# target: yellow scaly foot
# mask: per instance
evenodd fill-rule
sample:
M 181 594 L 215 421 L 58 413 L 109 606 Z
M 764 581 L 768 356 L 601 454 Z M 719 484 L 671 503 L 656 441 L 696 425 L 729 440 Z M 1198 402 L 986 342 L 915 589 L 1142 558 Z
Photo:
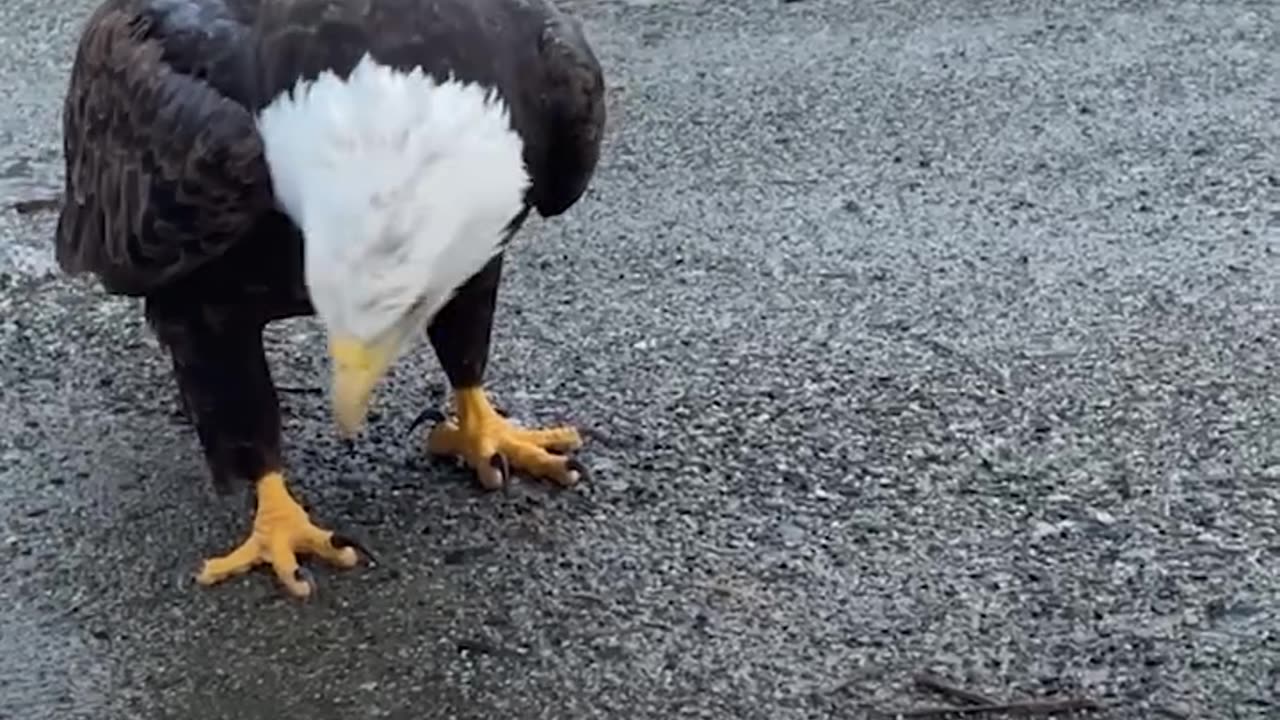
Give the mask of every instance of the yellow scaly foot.
M 427 451 L 433 455 L 460 457 L 475 471 L 480 482 L 488 490 L 503 486 L 511 471 L 518 471 L 534 477 L 550 479 L 563 486 L 573 485 L 586 474 L 585 468 L 575 459 L 556 454 L 575 450 L 583 446 L 578 431 L 570 426 L 541 429 L 524 429 L 511 423 L 494 409 L 481 386 L 455 389 L 456 417 L 444 420 L 432 428 L 426 438 Z
M 317 555 L 342 568 L 350 568 L 356 565 L 358 558 L 353 542 L 313 525 L 306 512 L 289 493 L 283 476 L 279 473 L 269 473 L 260 479 L 256 484 L 257 508 L 250 535 L 241 545 L 227 555 L 207 560 L 197 577 L 198 583 L 209 586 L 229 577 L 244 573 L 260 564 L 270 564 L 287 591 L 296 597 L 305 598 L 313 592 L 313 585 L 297 562 L 296 553 Z

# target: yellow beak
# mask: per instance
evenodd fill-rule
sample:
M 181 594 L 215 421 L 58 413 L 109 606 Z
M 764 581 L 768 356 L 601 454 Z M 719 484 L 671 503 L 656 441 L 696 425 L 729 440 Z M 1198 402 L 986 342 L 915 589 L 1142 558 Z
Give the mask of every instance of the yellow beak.
M 334 416 L 340 432 L 344 437 L 351 438 L 359 432 L 366 416 L 373 389 L 386 373 L 398 350 L 400 334 L 392 332 L 370 344 L 343 337 L 330 338 L 329 349 L 333 364 L 332 387 L 332 399 Z

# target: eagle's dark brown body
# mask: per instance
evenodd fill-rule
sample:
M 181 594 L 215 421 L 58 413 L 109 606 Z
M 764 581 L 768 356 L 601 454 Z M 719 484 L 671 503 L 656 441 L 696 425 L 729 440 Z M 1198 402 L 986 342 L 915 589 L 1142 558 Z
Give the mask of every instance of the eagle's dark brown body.
M 280 465 L 280 415 L 262 344 L 262 327 L 274 319 L 312 313 L 303 275 L 303 239 L 297 226 L 277 209 L 255 122 L 255 113 L 295 83 L 329 69 L 344 76 L 367 51 L 381 63 L 484 84 L 499 91 L 510 107 L 512 127 L 520 134 L 531 183 L 525 210 L 511 220 L 514 234 L 531 208 L 548 217 L 565 211 L 581 197 L 598 161 L 604 117 L 602 73 L 576 25 L 542 0 L 107 0 L 93 15 L 79 46 L 65 106 L 66 201 L 57 230 L 57 258 L 67 272 L 96 274 L 109 292 L 145 297 L 147 318 L 172 355 L 176 378 L 218 486 L 233 478 L 253 479 Z M 484 370 L 502 259 L 500 255 L 461 288 L 428 327 L 431 341 L 454 388 L 480 384 Z

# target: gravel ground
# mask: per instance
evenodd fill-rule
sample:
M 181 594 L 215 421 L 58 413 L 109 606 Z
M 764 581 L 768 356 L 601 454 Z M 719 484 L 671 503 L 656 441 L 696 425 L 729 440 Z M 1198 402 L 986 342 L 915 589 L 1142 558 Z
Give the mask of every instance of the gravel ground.
M 1259 718 L 1280 716 L 1280 120 L 1280 8 L 1275 3 L 974 0 L 751 2 L 575 1 L 612 81 L 613 129 L 593 193 L 566 218 L 525 231 L 505 284 L 491 378 L 500 399 L 524 421 L 574 420 L 589 432 L 596 483 L 563 493 L 525 482 L 506 495 L 482 493 L 464 471 L 426 461 L 403 427 L 444 381 L 428 350 L 405 360 L 380 396 L 373 426 L 351 454 L 340 450 L 322 396 L 296 391 L 284 396 L 293 481 L 320 521 L 368 534 L 384 563 L 348 573 L 317 569 L 322 591 L 307 605 L 286 600 L 263 573 L 205 591 L 189 580 L 201 556 L 229 548 L 247 527 L 250 496 L 215 496 L 190 429 L 176 420 L 167 363 L 143 327 L 137 305 L 50 273 L 52 213 L 0 213 L 0 718 L 53 718 L 768 718 L 868 717 L 871 711 L 937 702 L 912 690 L 911 674 L 927 669 L 999 698 L 1084 694 L 1105 704 L 1104 718 Z M 58 111 L 75 33 L 92 5 L 86 0 L 6 0 L 0 7 L 0 191 L 7 203 L 40 191 L 59 175 Z M 322 341 L 310 320 L 274 327 L 271 350 L 279 384 L 304 389 L 324 384 Z

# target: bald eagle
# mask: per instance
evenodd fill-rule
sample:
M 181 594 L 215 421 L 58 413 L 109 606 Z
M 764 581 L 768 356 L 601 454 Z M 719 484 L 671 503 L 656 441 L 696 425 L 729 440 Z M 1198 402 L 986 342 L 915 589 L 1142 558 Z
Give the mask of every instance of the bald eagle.
M 544 218 L 563 214 L 583 196 L 599 159 L 605 112 L 602 70 L 578 23 L 545 0 L 105 0 L 89 19 L 78 44 L 63 113 L 66 194 L 56 233 L 56 256 L 65 273 L 92 273 L 110 294 L 142 297 L 149 325 L 170 355 L 180 396 L 194 425 L 215 485 L 223 493 L 236 480 L 254 483 L 257 505 L 249 537 L 231 553 L 205 561 L 196 579 L 207 585 L 267 563 L 288 592 L 305 598 L 314 588 L 296 557 L 308 553 L 345 568 L 359 562 L 352 541 L 314 524 L 286 484 L 281 448 L 281 417 L 261 338 L 266 323 L 315 314 L 326 332 L 332 370 L 331 403 L 338 430 L 348 437 L 359 432 L 377 382 L 424 329 L 450 383 L 454 410 L 424 436 L 429 454 L 463 458 L 486 488 L 500 487 L 512 470 L 570 485 L 586 471 L 569 453 L 582 445 L 575 428 L 524 429 L 511 423 L 491 405 L 483 384 L 504 250 L 533 208 Z

